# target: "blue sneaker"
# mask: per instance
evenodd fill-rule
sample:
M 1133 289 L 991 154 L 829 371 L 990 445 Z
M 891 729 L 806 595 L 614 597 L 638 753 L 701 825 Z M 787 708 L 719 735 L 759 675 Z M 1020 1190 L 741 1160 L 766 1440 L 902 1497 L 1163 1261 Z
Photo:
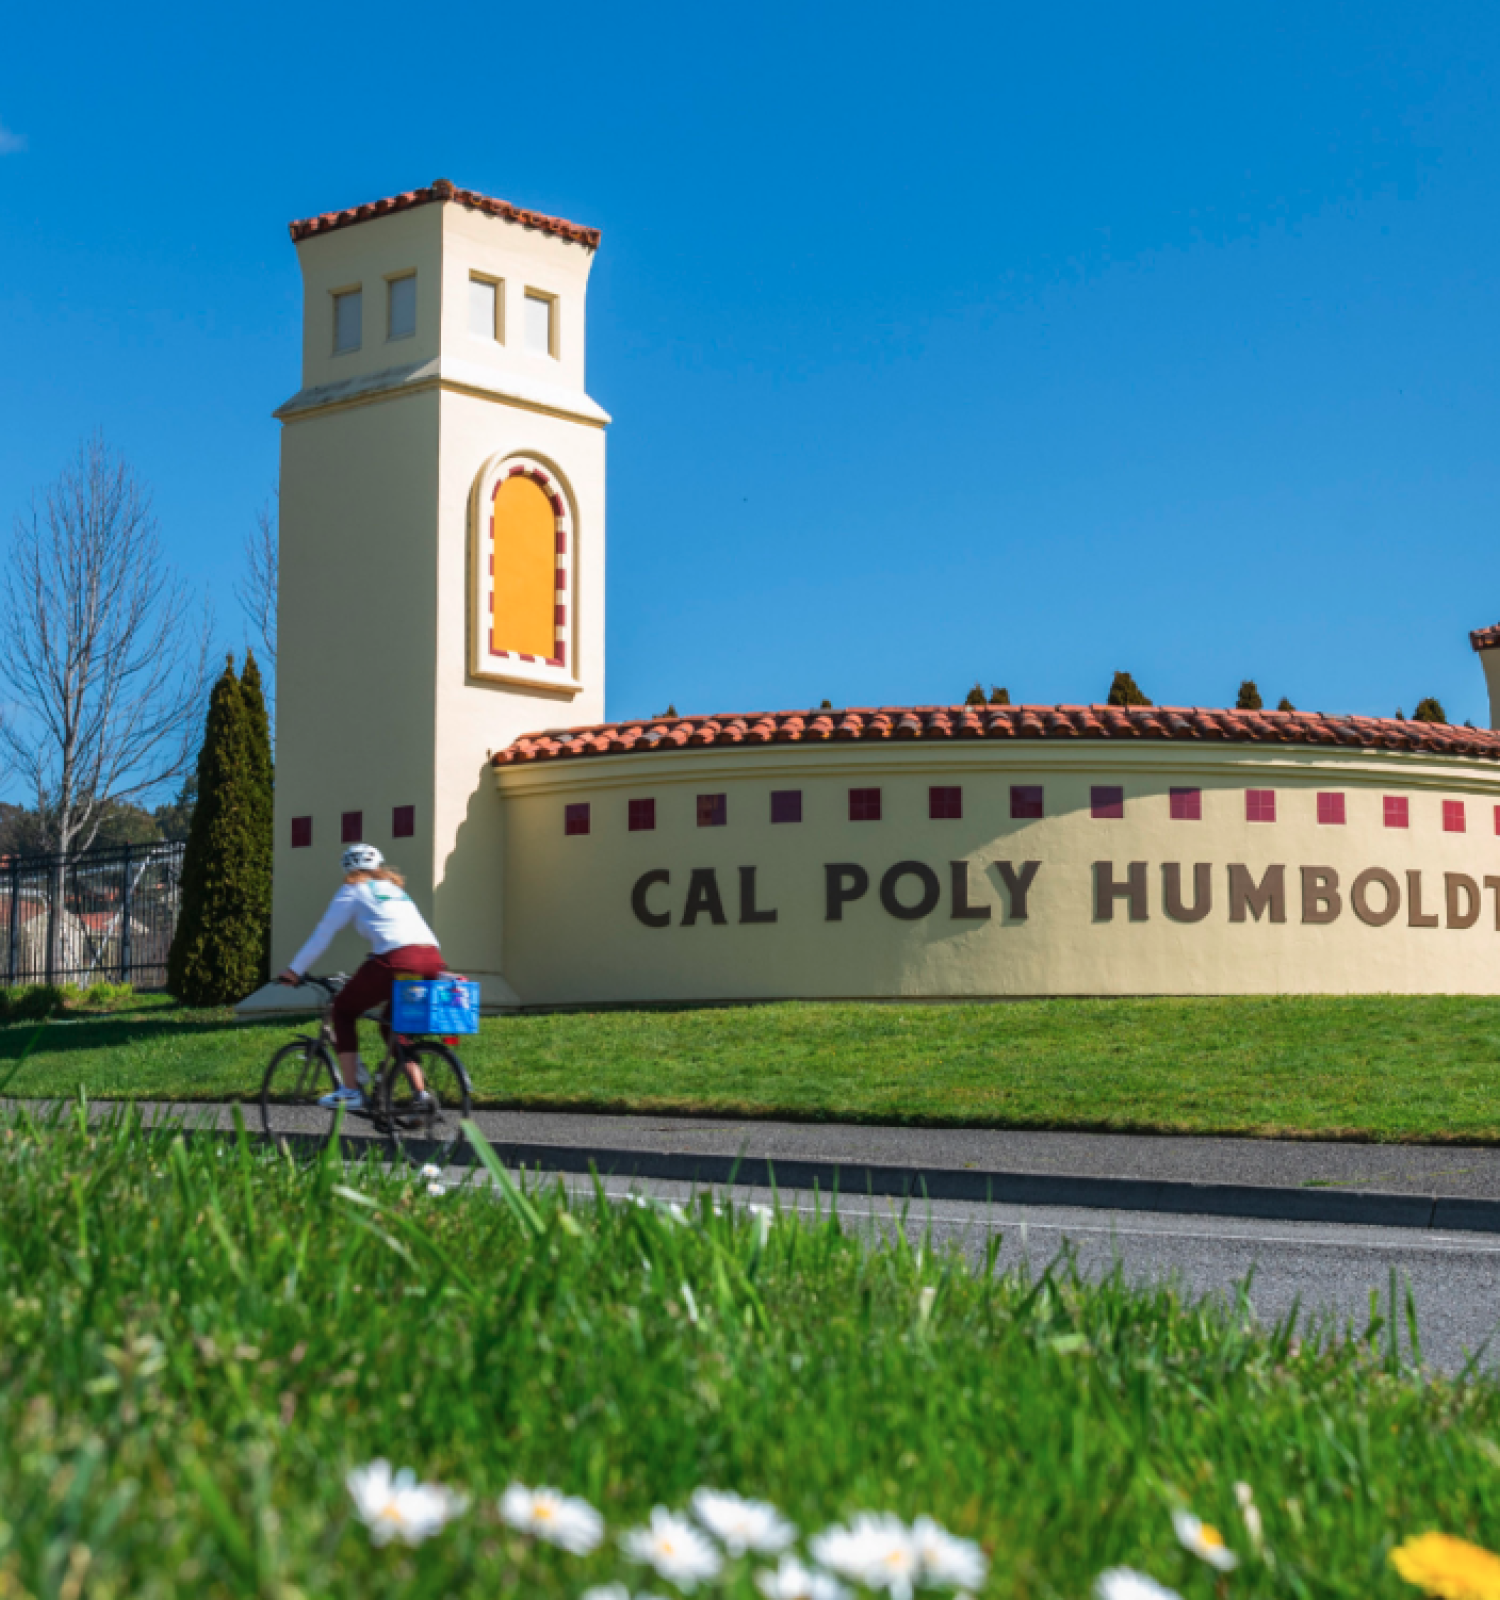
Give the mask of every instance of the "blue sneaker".
M 337 1109 L 341 1108 L 352 1111 L 362 1111 L 365 1107 L 365 1096 L 361 1090 L 342 1087 L 321 1097 L 318 1102 L 319 1106 L 328 1109 Z

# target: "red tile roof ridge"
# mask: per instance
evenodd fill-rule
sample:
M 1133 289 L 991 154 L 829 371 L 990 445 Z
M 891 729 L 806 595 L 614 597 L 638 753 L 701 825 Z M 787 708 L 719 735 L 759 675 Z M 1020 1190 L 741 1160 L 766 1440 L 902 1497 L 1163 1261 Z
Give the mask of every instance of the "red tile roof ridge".
M 541 730 L 523 735 L 491 758 L 493 765 L 669 749 L 801 743 L 952 740 L 958 728 L 969 725 L 973 737 L 1064 739 L 1198 740 L 1207 737 L 1231 742 L 1330 745 L 1436 752 L 1500 760 L 1500 731 L 1350 714 L 1229 708 L 1039 705 L 961 706 L 833 708 L 644 719 Z
M 598 248 L 601 237 L 600 230 L 518 207 L 506 201 L 471 190 L 458 188 L 448 180 L 439 178 L 430 185 L 376 201 L 291 222 L 289 232 L 294 242 L 425 204 L 450 201 L 531 228 L 550 233 L 592 250 Z

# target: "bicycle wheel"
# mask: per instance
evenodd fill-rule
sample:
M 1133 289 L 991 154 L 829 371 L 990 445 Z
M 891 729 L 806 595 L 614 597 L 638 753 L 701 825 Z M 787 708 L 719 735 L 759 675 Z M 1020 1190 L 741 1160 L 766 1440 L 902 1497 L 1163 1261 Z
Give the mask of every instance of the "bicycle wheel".
M 263 1131 L 269 1140 L 283 1140 L 292 1145 L 324 1146 L 332 1136 L 338 1114 L 318 1105 L 318 1099 L 339 1085 L 335 1063 L 329 1050 L 316 1040 L 305 1039 L 287 1043 L 273 1055 L 261 1086 L 260 1101 Z
M 441 1167 L 463 1158 L 468 1143 L 460 1124 L 472 1114 L 472 1088 L 466 1071 L 458 1057 L 446 1047 L 433 1041 L 419 1041 L 403 1046 L 402 1060 L 384 1072 L 380 1086 L 381 1117 L 396 1155 L 415 1166 L 430 1164 Z M 427 1099 L 420 1100 L 404 1063 L 409 1063 L 421 1072 Z

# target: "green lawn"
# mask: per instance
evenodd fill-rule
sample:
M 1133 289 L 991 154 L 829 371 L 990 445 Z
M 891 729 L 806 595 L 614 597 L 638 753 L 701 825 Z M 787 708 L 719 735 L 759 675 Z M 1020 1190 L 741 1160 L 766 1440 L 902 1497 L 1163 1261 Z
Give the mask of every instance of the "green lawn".
M 1243 1303 L 1186 1303 L 1170 1290 L 1080 1282 L 1063 1263 L 1043 1279 L 971 1268 L 955 1255 L 898 1241 L 872 1248 L 832 1220 L 567 1200 L 557 1189 L 429 1193 L 425 1181 L 379 1168 L 343 1168 L 333 1150 L 306 1167 L 258 1146 L 116 1131 L 89 1135 L 75 1116 L 45 1131 L 0 1118 L 0 1596 L 89 1597 L 569 1597 L 613 1579 L 665 1597 L 681 1591 L 630 1560 L 619 1539 L 660 1505 L 679 1511 L 702 1486 L 771 1500 L 800 1529 L 799 1542 L 861 1511 L 933 1517 L 988 1556 L 980 1595 L 1080 1600 L 1103 1568 L 1127 1562 L 1194 1600 L 1410 1597 L 1386 1558 L 1399 1539 L 1435 1528 L 1493 1545 L 1500 1533 L 1500 1387 L 1491 1376 L 1425 1377 L 1412 1370 L 1400 1303 L 1337 1345 L 1304 1328 L 1256 1329 Z M 344 1488 L 345 1473 L 382 1456 L 468 1498 L 468 1506 L 425 1545 L 376 1547 Z M 501 1524 L 495 1501 L 512 1480 L 583 1495 L 606 1519 L 603 1543 L 583 1556 L 535 1546 Z M 1175 1541 L 1169 1517 L 1183 1507 L 1216 1524 L 1242 1564 L 1225 1580 Z M 693 1591 L 695 1600 L 756 1600 L 749 1559 Z M 1236 1483 L 1249 1484 L 1265 1528 L 1262 1548 L 1236 1502 Z
M 502 1107 L 620 1110 L 967 1126 L 1135 1130 L 1500 1142 L 1500 1001 L 1458 997 L 1292 997 L 1195 1000 L 1059 1000 L 987 1005 L 801 1004 L 540 1014 L 492 1019 L 463 1048 L 483 1105 Z M 226 1013 L 191 1012 L 157 1000 L 124 1014 L 53 1023 L 36 1040 L 34 1023 L 0 1026 L 0 1084 L 29 1044 L 36 1045 L 5 1090 L 15 1095 L 212 1099 L 256 1096 L 261 1067 L 288 1024 L 238 1024 Z

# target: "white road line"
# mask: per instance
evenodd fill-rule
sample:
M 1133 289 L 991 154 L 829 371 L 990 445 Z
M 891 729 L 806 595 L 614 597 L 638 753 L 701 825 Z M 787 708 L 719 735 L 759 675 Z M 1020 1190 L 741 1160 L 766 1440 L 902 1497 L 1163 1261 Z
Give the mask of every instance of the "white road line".
M 1190 1240 L 1228 1243 L 1294 1245 L 1341 1250 L 1389 1251 L 1399 1249 L 1470 1255 L 1500 1255 L 1500 1246 L 1470 1244 L 1466 1238 L 1431 1234 L 1419 1229 L 1400 1230 L 1395 1237 L 1382 1240 L 1316 1237 L 1295 1233 L 1264 1235 L 1161 1228 L 1144 1228 L 1037 1221 L 1028 1215 L 996 1218 L 964 1213 L 941 1213 L 924 1209 L 918 1211 L 914 1201 L 911 1210 L 914 1219 L 1067 1234 L 1101 1234 L 1106 1236 Z M 853 1207 L 841 1202 L 835 1207 L 782 1201 L 782 1209 L 808 1214 L 859 1216 L 882 1220 L 896 1220 L 896 1201 L 885 1211 Z M 612 1190 L 606 1186 L 604 1191 L 610 1199 L 623 1200 L 640 1189 Z M 706 1185 L 702 1188 L 731 1187 Z M 1310 1224 L 1322 1228 L 1328 1224 Z

